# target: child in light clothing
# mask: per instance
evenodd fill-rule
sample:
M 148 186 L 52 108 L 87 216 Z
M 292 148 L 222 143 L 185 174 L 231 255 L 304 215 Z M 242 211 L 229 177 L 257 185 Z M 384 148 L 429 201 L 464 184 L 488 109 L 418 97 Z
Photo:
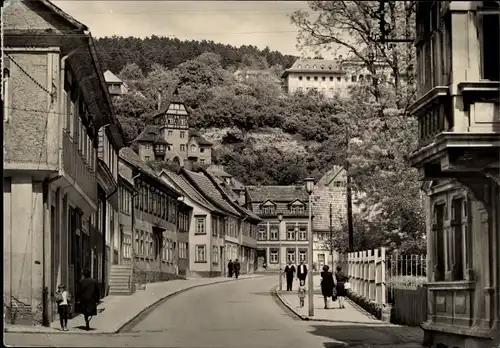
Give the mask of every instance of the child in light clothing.
M 304 301 L 306 294 L 305 280 L 301 280 L 300 283 L 298 290 L 298 295 L 300 302 L 300 307 L 303 307 L 304 305 Z
M 61 330 L 64 331 L 68 331 L 67 325 L 69 314 L 69 308 L 71 301 L 71 296 L 63 284 L 60 284 L 56 293 L 55 299 L 58 305 L 58 311 L 60 320 Z

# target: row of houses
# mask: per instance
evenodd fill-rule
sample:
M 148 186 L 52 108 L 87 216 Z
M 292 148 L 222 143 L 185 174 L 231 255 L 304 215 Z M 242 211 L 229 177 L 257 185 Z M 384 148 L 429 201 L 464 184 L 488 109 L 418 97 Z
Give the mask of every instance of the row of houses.
M 93 40 L 88 28 L 47 0 L 11 2 L 3 11 L 4 43 L 2 54 L 2 99 L 4 115 L 4 308 L 7 322 L 31 324 L 52 322 L 56 314 L 56 306 L 53 300 L 58 284 L 65 284 L 71 293 L 77 293 L 83 270 L 88 269 L 99 284 L 101 297 L 111 294 L 131 294 L 143 283 L 195 276 L 224 276 L 228 260 L 240 259 L 242 273 L 252 273 L 266 262 L 272 270 L 287 262 L 307 261 L 307 234 L 308 198 L 303 185 L 246 187 L 215 164 L 195 171 L 190 164 L 209 165 L 211 158 L 211 144 L 199 135 L 187 134 L 188 115 L 182 102 L 173 101 L 155 116 L 160 121 L 149 127 L 135 140 L 136 151 L 125 146 L 123 131 L 114 113 L 109 87 L 100 67 Z M 173 171 L 152 165 L 151 161 L 178 163 L 180 169 Z M 318 233 L 317 244 L 315 262 L 326 262 Z M 313 197 L 313 205 L 319 205 L 321 195 Z M 165 145 L 173 145 L 170 157 Z M 335 177 L 343 171 L 337 167 Z M 182 153 L 180 141 L 186 146 Z

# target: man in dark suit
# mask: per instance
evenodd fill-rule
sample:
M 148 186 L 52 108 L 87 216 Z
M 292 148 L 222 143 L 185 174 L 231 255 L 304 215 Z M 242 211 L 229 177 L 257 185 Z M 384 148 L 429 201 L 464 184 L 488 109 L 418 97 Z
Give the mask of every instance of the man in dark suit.
M 284 272 L 286 277 L 287 287 L 287 291 L 292 291 L 292 287 L 294 275 L 296 271 L 295 267 L 294 266 L 290 260 L 289 263 L 285 268 Z
M 297 278 L 300 280 L 298 281 L 304 280 L 305 282 L 308 272 L 307 266 L 304 263 L 304 261 L 301 261 L 299 267 L 298 265 L 297 274 Z

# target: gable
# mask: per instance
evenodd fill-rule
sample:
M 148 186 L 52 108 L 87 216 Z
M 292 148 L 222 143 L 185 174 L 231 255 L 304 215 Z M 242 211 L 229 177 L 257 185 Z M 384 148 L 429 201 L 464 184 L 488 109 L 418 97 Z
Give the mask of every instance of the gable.
M 264 207 L 271 206 L 275 206 L 277 205 L 273 202 L 269 200 L 265 202 L 260 206 Z
M 292 202 L 288 205 L 296 207 L 297 206 L 303 206 L 306 204 L 300 200 L 296 200 Z
M 44 0 L 40 1 L 13 1 L 5 9 L 4 16 L 5 30 L 51 30 L 55 32 L 61 33 L 76 29 L 80 30 L 84 30 L 88 29 L 85 25 L 79 22 L 56 6 L 48 1 Z

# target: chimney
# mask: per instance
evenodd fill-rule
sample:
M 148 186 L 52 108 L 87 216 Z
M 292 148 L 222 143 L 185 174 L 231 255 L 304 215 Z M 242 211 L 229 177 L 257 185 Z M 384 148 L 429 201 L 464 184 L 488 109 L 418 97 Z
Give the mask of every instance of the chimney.
M 158 100 L 158 104 L 157 105 L 158 111 L 160 111 L 161 105 L 161 92 L 159 91 L 157 95 Z

